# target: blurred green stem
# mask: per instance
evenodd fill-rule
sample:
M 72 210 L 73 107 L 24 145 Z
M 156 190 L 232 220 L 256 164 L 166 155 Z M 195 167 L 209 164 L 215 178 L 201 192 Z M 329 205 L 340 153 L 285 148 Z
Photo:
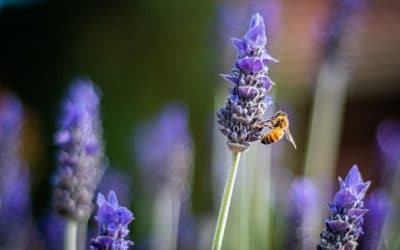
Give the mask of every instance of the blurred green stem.
M 85 250 L 87 247 L 87 229 L 88 221 L 84 221 L 80 223 L 79 222 L 78 229 L 78 240 L 77 238 L 78 246 L 78 250 Z
M 64 250 L 77 250 L 77 238 L 78 226 L 78 222 L 72 219 L 67 219 L 65 231 L 64 240 Z
M 348 66 L 340 58 L 324 63 L 321 67 L 318 76 L 314 97 L 314 102 L 312 108 L 308 142 L 305 159 L 305 176 L 312 179 L 315 183 L 319 191 L 319 197 L 320 201 L 326 201 L 330 199 L 334 177 L 333 179 L 341 137 L 342 125 L 345 109 L 347 85 L 350 76 Z M 325 202 L 319 202 L 314 212 L 314 218 L 322 218 L 326 209 Z M 307 222 L 312 236 L 318 234 L 320 221 L 316 220 Z
M 220 250 L 222 246 L 222 242 L 229 212 L 229 207 L 230 207 L 233 190 L 236 177 L 240 158 L 241 152 L 232 152 L 232 162 L 230 167 L 223 194 L 219 212 L 212 246 L 212 250 Z
M 177 249 L 177 245 L 179 224 L 179 219 L 181 203 L 181 199 L 179 195 L 174 191 L 171 188 L 165 187 L 157 194 L 155 200 L 153 216 L 153 230 L 154 238 L 152 244 L 152 249 L 170 249 L 172 250 Z

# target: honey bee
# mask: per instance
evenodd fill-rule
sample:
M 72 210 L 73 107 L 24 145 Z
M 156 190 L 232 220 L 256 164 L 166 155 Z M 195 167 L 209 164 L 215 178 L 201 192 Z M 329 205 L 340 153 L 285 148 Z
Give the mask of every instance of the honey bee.
M 270 119 L 258 125 L 261 129 L 262 128 L 266 127 L 270 129 L 266 134 L 261 137 L 260 141 L 264 144 L 269 144 L 274 143 L 280 140 L 284 137 L 293 145 L 295 149 L 297 148 L 294 140 L 290 132 L 289 127 L 289 121 L 288 117 L 286 113 L 282 111 L 277 111 Z

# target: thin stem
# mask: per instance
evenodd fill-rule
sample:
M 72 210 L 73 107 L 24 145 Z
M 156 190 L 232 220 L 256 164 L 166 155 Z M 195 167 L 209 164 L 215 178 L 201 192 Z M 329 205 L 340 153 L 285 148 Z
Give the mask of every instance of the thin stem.
M 154 219 L 153 222 L 154 238 L 152 242 L 152 249 L 177 249 L 178 234 L 179 226 L 179 219 L 181 203 L 181 199 L 179 195 L 170 188 L 166 187 L 161 190 L 157 195 L 155 201 L 153 211 L 153 215 Z
M 78 222 L 74 220 L 70 219 L 67 219 L 67 222 L 65 227 L 64 242 L 64 250 L 77 250 L 77 238 L 78 226 Z
M 174 194 L 172 194 L 171 205 L 171 211 L 172 213 L 171 218 L 172 218 L 171 225 L 172 225 L 171 230 L 171 249 L 177 249 L 178 245 L 179 227 L 180 211 L 181 205 L 181 201 L 178 195 Z
M 239 152 L 233 152 L 232 157 L 232 161 L 226 182 L 222 199 L 219 212 L 212 246 L 212 250 L 220 250 L 222 246 L 222 243 L 225 229 L 228 215 L 235 181 L 241 153 Z
M 78 228 L 78 241 L 77 239 L 78 245 L 78 250 L 85 250 L 87 247 L 87 230 L 88 222 L 86 221 L 79 223 Z

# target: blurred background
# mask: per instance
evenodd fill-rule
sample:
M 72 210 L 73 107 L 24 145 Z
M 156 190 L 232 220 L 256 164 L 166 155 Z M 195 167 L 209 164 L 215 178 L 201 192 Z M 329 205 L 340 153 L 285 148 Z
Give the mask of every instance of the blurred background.
M 182 1 L 178 0 L 156 1 L 59 1 L 0 0 L 0 98 L 12 94 L 21 100 L 24 112 L 21 132 L 20 155 L 29 171 L 32 235 L 27 236 L 37 249 L 53 249 L 45 225 L 50 213 L 51 177 L 56 167 L 54 137 L 64 93 L 72 79 L 78 76 L 90 77 L 102 92 L 101 105 L 106 152 L 111 170 L 116 170 L 117 182 L 128 189 L 125 204 L 133 210 L 136 218 L 131 227 L 131 237 L 135 242 L 135 249 L 208 249 L 211 243 L 214 225 L 230 156 L 215 121 L 215 112 L 223 106 L 229 85 L 219 77 L 219 73 L 230 73 L 236 50 L 230 44 L 230 37 L 241 37 L 247 30 L 252 13 L 258 12 L 264 17 L 268 38 L 267 51 L 281 62 L 271 65 L 269 75 L 277 83 L 272 92 L 273 100 L 290 115 L 292 133 L 297 143 L 297 150 L 284 140 L 270 146 L 254 145 L 244 157 L 239 174 L 224 244 L 226 249 L 286 249 L 291 221 L 287 215 L 290 205 L 289 190 L 293 179 L 303 176 L 310 180 L 319 192 L 314 216 L 307 223 L 304 244 L 317 244 L 323 218 L 329 214 L 327 206 L 337 188 L 336 176 L 344 176 L 353 164 L 358 164 L 364 179 L 373 181 L 369 193 L 383 192 L 391 206 L 390 219 L 382 227 L 384 243 L 391 249 L 400 249 L 400 241 L 391 240 L 399 231 L 399 195 L 392 191 L 399 188 L 400 122 L 400 2 L 393 0 L 370 1 L 330 0 L 304 2 L 289 0 Z M 178 242 L 168 246 L 154 247 L 154 238 L 163 244 L 163 239 L 157 239 L 154 227 L 169 228 L 168 220 L 155 227 L 153 208 L 161 203 L 153 200 L 163 194 L 153 196 L 143 170 L 144 163 L 140 159 L 140 143 L 135 142 L 139 128 L 158 122 L 157 118 L 170 103 L 181 105 L 185 111 L 191 150 L 185 174 L 185 194 L 177 201 L 180 212 L 176 235 Z M 172 143 L 162 131 L 158 131 L 154 144 Z M 95 234 L 95 222 L 91 222 L 89 233 L 89 239 Z M 114 183 L 107 186 L 115 189 Z

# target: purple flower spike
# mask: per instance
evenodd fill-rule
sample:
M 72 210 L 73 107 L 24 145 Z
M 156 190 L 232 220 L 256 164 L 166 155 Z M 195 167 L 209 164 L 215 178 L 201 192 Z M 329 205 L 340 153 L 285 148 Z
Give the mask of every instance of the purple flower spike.
M 309 222 L 313 219 L 316 207 L 318 203 L 318 192 L 312 181 L 306 178 L 301 177 L 295 179 L 291 184 L 288 193 L 287 230 L 286 234 L 292 236 L 286 240 L 284 249 L 309 249 L 315 244 L 312 239 L 314 238 L 309 226 Z
M 0 249 L 26 249 L 26 242 L 35 243 L 30 238 L 32 235 L 31 223 L 30 190 L 30 175 L 29 170 L 19 155 L 20 140 L 23 118 L 23 106 L 19 99 L 12 95 L 0 96 Z M 18 235 L 18 240 L 16 240 L 16 231 Z
M 237 56 L 231 75 L 222 75 L 223 78 L 234 84 L 230 91 L 231 95 L 227 99 L 225 108 L 222 108 L 217 114 L 218 122 L 221 126 L 220 130 L 227 138 L 227 144 L 230 151 L 243 152 L 247 150 L 251 142 L 259 139 L 262 135 L 260 127 L 256 125 L 262 122 L 264 114 L 270 103 L 266 102 L 268 95 L 273 83 L 267 75 L 268 71 L 267 63 L 274 62 L 278 62 L 266 52 L 265 47 L 267 40 L 265 33 L 265 27 L 262 15 L 256 14 L 252 16 L 249 30 L 241 39 L 233 38 L 232 42 L 237 51 Z
M 383 155 L 384 159 L 387 163 L 388 167 L 395 168 L 400 158 L 400 121 L 396 120 L 385 120 L 379 124 L 376 137 L 378 146 L 380 150 Z M 388 169 L 389 175 L 393 175 L 393 169 Z
M 133 242 L 125 239 L 129 233 L 128 225 L 133 221 L 134 217 L 132 212 L 127 208 L 119 205 L 119 202 L 116 195 L 114 191 L 110 191 L 107 200 L 103 194 L 99 193 L 97 199 L 98 212 L 95 218 L 99 225 L 99 229 L 98 236 L 90 242 L 90 250 L 126 250 L 133 245 Z
M 149 190 L 156 193 L 161 188 L 169 188 L 180 195 L 186 191 L 187 181 L 191 171 L 190 167 L 192 163 L 193 156 L 192 154 L 193 146 L 188 123 L 188 113 L 186 109 L 183 105 L 176 103 L 172 103 L 167 105 L 157 117 L 151 121 L 141 124 L 135 132 L 135 138 L 134 138 L 136 158 L 141 168 L 144 177 L 149 185 Z
M 331 204 L 329 205 L 332 215 L 324 220 L 325 227 L 320 236 L 321 238 L 320 244 L 316 248 L 320 250 L 355 250 L 358 245 L 357 241 L 363 232 L 363 215 L 367 213 L 369 209 L 364 209 L 363 199 L 367 190 L 370 185 L 371 181 L 364 182 L 357 166 L 355 164 L 349 172 L 344 180 L 339 176 L 339 183 L 340 189 L 336 194 Z
M 58 160 L 58 169 L 54 181 L 53 204 L 58 213 L 76 220 L 85 220 L 89 218 L 92 212 L 94 192 L 103 173 L 103 148 L 101 136 L 102 132 L 100 121 L 100 115 L 99 104 L 100 102 L 99 93 L 93 83 L 88 80 L 79 79 L 74 82 L 68 92 L 62 107 L 62 114 L 59 125 L 59 129 L 55 136 L 55 143 L 59 147 Z
M 9 95 L 0 99 L 0 193 L 1 205 L 0 222 L 13 221 L 18 224 L 26 219 L 29 207 L 29 173 L 28 169 L 24 168 L 23 163 L 19 157 L 18 153 L 20 141 L 20 137 L 23 114 L 23 108 L 21 103 L 16 97 Z
M 390 212 L 391 202 L 387 194 L 382 190 L 378 190 L 371 193 L 366 201 L 366 205 L 369 209 L 368 213 L 365 217 L 365 231 L 364 235 L 361 240 L 360 249 L 387 249 L 382 247 L 383 243 L 382 237 L 382 233 L 385 221 Z

